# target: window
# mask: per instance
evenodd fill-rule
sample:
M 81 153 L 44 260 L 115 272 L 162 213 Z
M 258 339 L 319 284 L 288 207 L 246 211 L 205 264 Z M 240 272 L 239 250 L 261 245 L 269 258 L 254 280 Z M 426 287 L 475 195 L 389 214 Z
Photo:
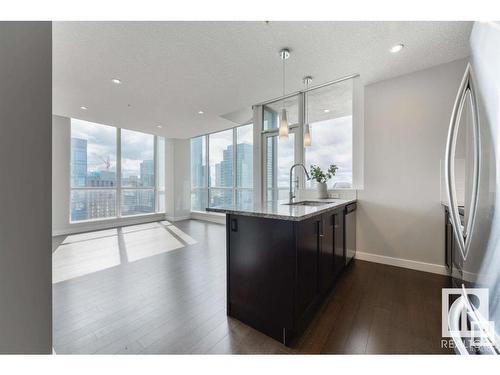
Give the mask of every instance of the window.
M 157 153 L 156 157 L 157 163 L 156 162 L 157 167 L 156 174 L 158 176 L 157 191 L 157 212 L 165 212 L 166 207 L 165 200 L 165 167 L 166 169 L 165 160 L 165 137 L 157 137 Z
M 285 108 L 287 112 L 287 118 L 290 125 L 295 125 L 299 124 L 299 97 L 300 96 L 296 95 L 289 98 L 268 104 L 265 106 L 263 114 L 263 130 L 269 130 L 278 129 L 279 125 L 280 115 L 283 108 Z
M 265 158 L 266 162 L 265 176 L 266 186 L 266 200 L 268 201 L 288 199 L 289 183 L 289 171 L 295 160 L 294 152 L 295 136 L 293 130 L 286 139 L 281 139 L 276 135 L 270 135 L 266 137 L 266 154 Z
M 291 167 L 296 161 L 296 155 L 298 154 L 295 150 L 296 134 L 299 129 L 299 95 L 295 96 L 279 101 L 268 104 L 263 108 L 263 126 L 265 132 L 263 136 L 264 168 L 263 175 L 265 190 L 264 200 L 269 201 L 288 199 L 289 183 L 289 171 Z M 283 107 L 286 107 L 290 129 L 288 138 L 280 139 L 278 136 L 278 127 L 280 114 Z
M 204 211 L 208 206 L 212 207 L 226 205 L 232 205 L 234 201 L 245 207 L 253 204 L 253 124 L 243 126 L 191 139 L 191 210 L 196 211 Z
M 117 217 L 116 204 L 116 128 L 75 119 L 71 120 L 71 186 L 70 209 L 70 218 L 72 222 L 79 221 Z
M 353 115 L 354 87 L 354 79 L 349 79 L 315 89 L 308 92 L 298 94 L 286 99 L 266 104 L 262 109 L 262 116 L 263 200 L 281 200 L 288 199 L 289 179 L 289 170 L 293 164 L 302 162 L 309 171 L 312 164 L 318 165 L 324 170 L 328 169 L 329 165 L 334 164 L 338 166 L 337 174 L 328 183 L 330 189 L 349 189 L 353 187 L 353 150 L 354 138 L 360 135 L 354 132 Z M 280 112 L 284 105 L 287 110 L 290 129 L 288 138 L 278 139 L 278 128 Z M 312 145 L 304 148 L 302 135 L 306 109 L 303 104 L 307 105 L 308 121 L 310 125 Z M 314 182 L 305 180 L 302 173 L 298 173 L 297 187 L 312 189 L 316 187 Z
M 149 213 L 153 213 L 155 209 L 155 193 L 154 195 L 155 181 L 154 148 L 154 136 L 147 134 L 123 129 L 121 132 L 121 184 L 122 188 L 121 195 L 121 212 L 123 216 Z
M 232 190 L 233 186 L 233 130 L 228 130 L 209 135 L 209 207 L 228 205 L 233 204 L 233 194 Z
M 236 129 L 236 201 L 239 207 L 250 208 L 253 204 L 253 125 L 249 125 L 241 126 Z
M 318 165 L 324 170 L 328 169 L 330 164 L 336 164 L 338 168 L 337 174 L 328 182 L 329 188 L 351 188 L 353 179 L 352 169 L 353 141 L 352 91 L 352 79 L 314 90 L 308 93 L 308 112 L 312 141 L 312 145 L 305 148 L 305 165 L 309 169 L 312 164 Z M 310 181 L 305 185 L 309 188 L 314 187 L 314 183 Z
M 202 136 L 191 139 L 191 210 L 196 211 L 204 211 L 208 205 L 207 167 L 206 162 L 206 136 Z
M 158 212 L 165 212 L 165 184 L 164 180 L 165 154 L 165 139 L 152 135 L 84 121 L 76 119 L 71 119 L 71 175 L 70 222 L 76 222 Z

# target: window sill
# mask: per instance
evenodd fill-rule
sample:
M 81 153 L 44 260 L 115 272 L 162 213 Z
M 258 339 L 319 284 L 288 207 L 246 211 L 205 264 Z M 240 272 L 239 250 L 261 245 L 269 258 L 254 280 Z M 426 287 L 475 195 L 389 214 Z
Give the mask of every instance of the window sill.
M 85 220 L 75 221 L 70 221 L 69 223 L 70 225 L 87 224 L 95 223 L 110 222 L 116 221 L 125 220 L 129 218 L 148 217 L 149 216 L 153 217 L 159 215 L 165 215 L 165 212 L 152 212 L 154 213 L 149 213 L 139 214 L 129 215 L 118 217 L 117 216 L 113 217 L 101 218 Z

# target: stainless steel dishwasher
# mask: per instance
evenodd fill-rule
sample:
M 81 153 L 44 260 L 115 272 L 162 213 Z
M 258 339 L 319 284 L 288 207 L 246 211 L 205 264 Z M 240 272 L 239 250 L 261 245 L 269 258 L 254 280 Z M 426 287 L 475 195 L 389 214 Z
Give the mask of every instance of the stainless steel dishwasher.
M 345 249 L 345 254 L 346 266 L 354 258 L 356 251 L 356 214 L 357 204 L 353 203 L 345 206 L 345 213 L 344 217 L 345 223 L 344 227 Z

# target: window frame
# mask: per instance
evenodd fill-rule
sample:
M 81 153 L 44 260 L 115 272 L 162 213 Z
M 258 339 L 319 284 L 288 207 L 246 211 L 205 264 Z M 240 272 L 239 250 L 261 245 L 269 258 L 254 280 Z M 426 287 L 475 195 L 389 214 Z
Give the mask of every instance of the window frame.
M 112 220 L 145 216 L 158 214 L 162 214 L 166 212 L 166 202 L 163 210 L 159 210 L 159 190 L 158 165 L 158 141 L 163 138 L 166 146 L 165 138 L 158 135 L 135 130 L 125 129 L 149 135 L 154 137 L 153 148 L 153 157 L 154 185 L 150 187 L 122 187 L 121 168 L 121 159 L 122 151 L 121 136 L 123 128 L 116 127 L 112 126 L 115 130 L 116 134 L 116 184 L 112 187 L 72 187 L 72 173 L 71 175 L 72 164 L 71 155 L 72 151 L 72 117 L 70 120 L 70 165 L 69 188 L 69 224 L 76 224 Z M 101 191 L 104 190 L 115 191 L 115 211 L 116 215 L 107 217 L 72 221 L 72 211 L 71 196 L 73 191 Z M 123 215 L 121 202 L 122 198 L 122 190 L 134 191 L 139 190 L 153 190 L 153 211 L 148 213 L 142 213 L 130 215 Z M 105 126 L 111 126 L 108 125 L 92 122 L 93 124 Z M 166 185 L 162 191 L 166 197 Z M 166 175 L 164 175 L 166 180 Z
M 295 163 L 305 163 L 306 149 L 303 143 L 304 124 L 305 120 L 304 112 L 306 101 L 305 93 L 350 80 L 352 83 L 352 92 L 351 96 L 352 104 L 352 181 L 350 188 L 338 188 L 332 190 L 356 190 L 363 187 L 363 136 L 362 113 L 363 98 L 359 80 L 359 75 L 354 75 L 291 94 L 285 96 L 285 97 L 259 104 L 262 109 L 258 119 L 253 122 L 260 123 L 261 131 L 261 179 L 261 202 L 265 202 L 267 198 L 267 161 L 266 157 L 267 153 L 267 138 L 278 135 L 279 129 L 277 128 L 263 130 L 265 114 L 266 110 L 272 110 L 268 105 L 278 103 L 284 99 L 288 99 L 295 96 L 298 96 L 298 123 L 289 126 L 289 131 L 294 133 L 294 157 Z M 305 182 L 305 177 L 301 172 L 299 175 L 299 189 L 302 190 L 314 191 L 315 189 L 307 188 Z

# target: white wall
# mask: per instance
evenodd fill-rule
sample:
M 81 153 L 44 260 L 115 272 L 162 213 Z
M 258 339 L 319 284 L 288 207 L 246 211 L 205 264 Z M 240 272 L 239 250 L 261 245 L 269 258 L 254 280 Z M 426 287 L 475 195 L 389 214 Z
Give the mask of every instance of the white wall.
M 191 205 L 190 200 L 190 139 L 167 139 L 166 148 L 166 206 L 166 215 L 168 220 L 175 221 L 190 218 Z
M 365 142 L 364 189 L 358 192 L 359 201 L 357 231 L 357 241 L 358 257 L 376 261 L 391 262 L 391 258 L 415 261 L 397 264 L 438 272 L 444 272 L 444 228 L 443 209 L 440 203 L 440 161 L 444 156 L 449 119 L 455 98 L 467 60 L 460 60 L 373 84 L 365 87 L 365 111 L 364 122 Z
M 69 187 L 70 181 L 70 160 L 71 156 L 70 149 L 70 139 L 71 135 L 70 122 L 69 118 L 58 116 L 53 116 L 52 123 L 52 226 L 54 234 L 59 234 L 70 229 L 69 220 L 69 207 L 70 191 Z
M 94 221 L 96 222 L 74 223 L 69 223 L 70 197 L 70 168 L 71 152 L 70 148 L 71 130 L 70 119 L 65 117 L 53 116 L 52 121 L 52 211 L 52 234 L 57 235 L 82 232 L 145 222 L 165 219 L 165 214 L 154 214 L 145 216 Z M 190 218 L 190 145 L 189 140 L 166 139 L 165 164 L 166 171 L 165 175 L 166 181 L 166 219 L 173 221 Z
M 0 200 L 0 353 L 22 353 L 31 354 L 52 352 L 52 302 L 51 227 L 51 159 L 52 63 L 52 31 L 50 22 L 0 22 L 0 174 L 2 182 Z

